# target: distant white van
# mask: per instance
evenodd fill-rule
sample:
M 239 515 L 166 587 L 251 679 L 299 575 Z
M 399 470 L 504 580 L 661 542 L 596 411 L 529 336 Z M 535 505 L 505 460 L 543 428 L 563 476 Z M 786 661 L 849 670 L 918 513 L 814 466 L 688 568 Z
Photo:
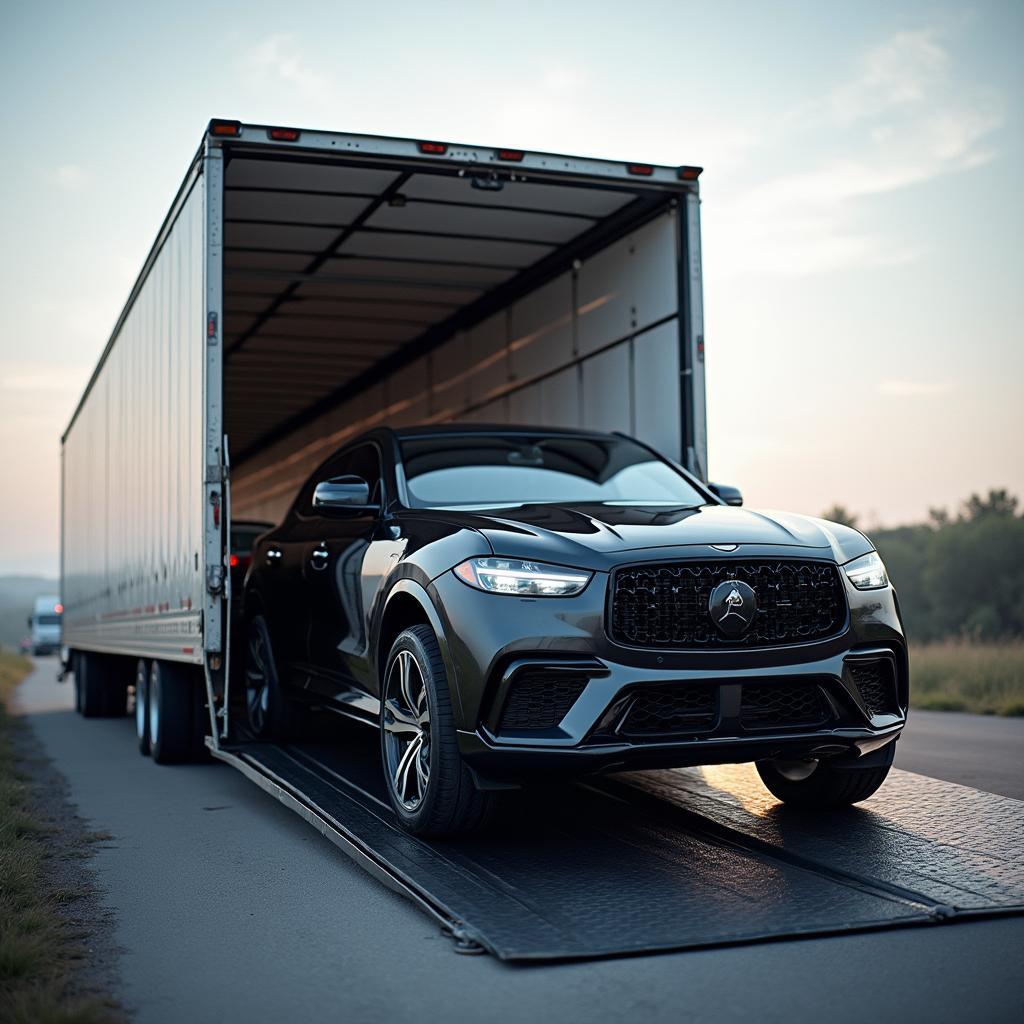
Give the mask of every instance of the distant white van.
M 57 653 L 61 643 L 61 626 L 63 607 L 58 596 L 44 596 L 36 599 L 32 616 L 28 620 L 28 625 L 31 632 L 31 650 L 34 655 L 47 655 Z

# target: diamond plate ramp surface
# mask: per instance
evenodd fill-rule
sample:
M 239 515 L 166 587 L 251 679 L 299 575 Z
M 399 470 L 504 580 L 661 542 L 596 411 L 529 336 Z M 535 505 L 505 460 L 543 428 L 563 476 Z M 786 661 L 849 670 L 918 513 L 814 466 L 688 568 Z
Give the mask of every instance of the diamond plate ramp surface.
M 731 765 L 630 774 L 617 777 L 617 781 L 653 799 L 659 807 L 670 805 L 782 851 L 808 865 L 815 865 L 899 890 L 944 913 L 1015 912 L 1024 908 L 1024 802 L 894 769 L 881 789 L 866 802 L 851 808 L 811 814 L 786 808 L 765 790 L 752 765 Z
M 631 954 L 929 922 L 929 910 L 913 900 L 837 874 L 788 862 L 701 829 L 697 820 L 681 820 L 678 807 L 668 804 L 668 813 L 654 812 L 645 798 L 628 800 L 595 787 L 564 786 L 514 799 L 496 829 L 484 835 L 427 844 L 400 831 L 385 801 L 378 765 L 365 751 L 333 745 L 305 745 L 291 748 L 255 748 L 247 756 L 286 781 L 379 862 L 422 905 L 501 958 L 511 960 L 571 959 Z

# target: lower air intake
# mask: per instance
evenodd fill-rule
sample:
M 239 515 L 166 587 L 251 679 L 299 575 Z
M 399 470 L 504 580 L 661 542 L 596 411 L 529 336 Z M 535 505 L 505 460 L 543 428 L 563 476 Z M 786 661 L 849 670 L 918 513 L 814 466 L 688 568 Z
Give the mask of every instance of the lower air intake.
M 585 674 L 570 672 L 553 672 L 546 668 L 541 667 L 534 669 L 530 668 L 519 671 L 512 682 L 503 708 L 498 731 L 547 730 L 556 728 L 579 697 L 589 680 Z
M 870 716 L 897 715 L 901 713 L 898 703 L 892 663 L 888 658 L 869 661 L 849 661 L 846 666 Z
M 778 729 L 816 726 L 825 722 L 830 716 L 830 712 L 818 686 L 811 683 L 760 683 L 743 685 L 742 690 L 740 720 L 744 729 Z
M 717 687 L 709 685 L 686 685 L 667 688 L 646 687 L 637 689 L 617 731 L 622 736 L 628 738 L 650 738 L 658 736 L 687 735 L 710 731 L 717 722 Z

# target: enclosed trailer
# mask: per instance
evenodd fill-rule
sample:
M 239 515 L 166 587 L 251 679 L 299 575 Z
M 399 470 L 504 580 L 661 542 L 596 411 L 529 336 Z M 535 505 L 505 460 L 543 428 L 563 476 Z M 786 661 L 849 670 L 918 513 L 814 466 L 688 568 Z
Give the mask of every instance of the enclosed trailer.
M 444 143 L 271 127 L 216 120 L 211 122 L 62 440 L 62 590 L 65 656 L 80 670 L 80 701 L 101 713 L 122 707 L 140 657 L 202 673 L 214 747 L 228 734 L 225 689 L 230 653 L 230 526 L 232 518 L 278 520 L 309 471 L 347 439 L 373 426 L 458 421 L 539 424 L 625 431 L 651 444 L 706 480 L 698 167 L 667 167 Z

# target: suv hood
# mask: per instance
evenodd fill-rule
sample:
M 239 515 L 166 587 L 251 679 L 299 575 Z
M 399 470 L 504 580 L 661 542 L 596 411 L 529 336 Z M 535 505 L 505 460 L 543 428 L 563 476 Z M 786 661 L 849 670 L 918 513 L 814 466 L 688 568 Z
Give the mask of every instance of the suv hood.
M 648 557 L 665 558 L 709 554 L 702 551 L 682 551 L 678 548 L 739 544 L 738 556 L 760 554 L 754 548 L 796 548 L 843 563 L 873 549 L 869 541 L 856 530 L 820 519 L 776 511 L 759 511 L 719 505 L 697 507 L 623 506 L 603 503 L 583 505 L 539 504 L 481 510 L 433 510 L 429 513 L 477 530 L 486 537 L 495 554 L 602 570 L 620 562 Z

